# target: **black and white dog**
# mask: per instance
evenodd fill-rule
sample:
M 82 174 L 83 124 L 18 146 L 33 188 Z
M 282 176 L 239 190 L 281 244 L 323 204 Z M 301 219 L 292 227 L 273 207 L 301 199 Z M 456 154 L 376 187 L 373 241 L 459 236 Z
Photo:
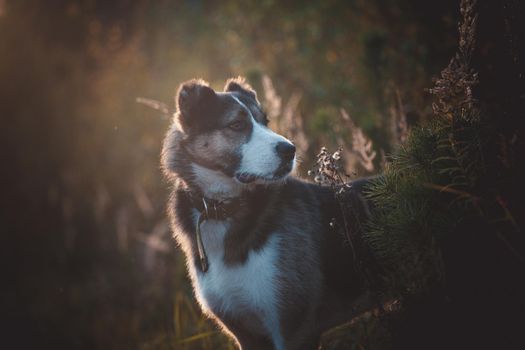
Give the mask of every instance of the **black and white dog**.
M 315 349 L 322 331 L 354 316 L 358 308 L 356 300 L 363 298 L 363 282 L 355 268 L 355 258 L 344 239 L 341 227 L 344 219 L 332 189 L 304 182 L 288 176 L 295 166 L 295 148 L 292 142 L 270 130 L 266 116 L 252 88 L 241 77 L 227 81 L 224 92 L 216 92 L 202 80 L 191 80 L 181 85 L 176 98 L 177 112 L 165 139 L 162 154 L 164 173 L 175 186 L 169 202 L 169 213 L 175 237 L 187 257 L 187 266 L 197 300 L 205 314 L 214 319 L 244 349 Z M 362 207 L 355 210 L 367 211 L 356 188 L 355 195 Z

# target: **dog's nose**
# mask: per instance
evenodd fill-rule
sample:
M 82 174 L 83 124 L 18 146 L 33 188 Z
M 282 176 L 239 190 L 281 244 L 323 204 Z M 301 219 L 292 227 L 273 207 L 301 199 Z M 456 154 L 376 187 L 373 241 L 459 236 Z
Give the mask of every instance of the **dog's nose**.
M 288 161 L 293 159 L 294 158 L 296 149 L 294 145 L 288 142 L 278 142 L 276 146 L 276 150 L 278 155 L 284 160 Z

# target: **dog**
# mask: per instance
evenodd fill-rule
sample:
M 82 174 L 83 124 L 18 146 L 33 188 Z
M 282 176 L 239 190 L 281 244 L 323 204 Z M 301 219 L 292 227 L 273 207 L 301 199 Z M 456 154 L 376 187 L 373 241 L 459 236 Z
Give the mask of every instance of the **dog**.
M 167 178 L 174 186 L 167 206 L 174 237 L 186 255 L 187 267 L 197 301 L 204 313 L 213 319 L 243 350 L 262 349 L 316 349 L 323 331 L 355 316 L 366 298 L 365 281 L 356 267 L 356 257 L 351 244 L 344 239 L 343 224 L 353 220 L 346 218 L 332 188 L 306 182 L 290 175 L 296 164 L 296 149 L 291 141 L 269 129 L 269 122 L 253 89 L 242 77 L 228 80 L 222 92 L 215 91 L 203 80 L 191 80 L 181 84 L 175 98 L 177 109 L 163 145 L 162 166 Z M 355 200 L 355 211 L 368 215 L 367 205 L 361 194 L 363 183 L 354 182 L 349 192 Z

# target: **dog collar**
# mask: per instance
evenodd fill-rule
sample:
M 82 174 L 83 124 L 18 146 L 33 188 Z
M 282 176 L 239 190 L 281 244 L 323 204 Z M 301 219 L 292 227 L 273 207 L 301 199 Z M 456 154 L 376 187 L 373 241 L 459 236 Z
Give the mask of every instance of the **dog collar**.
M 203 244 L 201 230 L 201 224 L 206 220 L 212 219 L 217 220 L 224 220 L 233 215 L 241 205 L 242 201 L 241 199 L 231 199 L 219 201 L 202 197 L 200 201 L 191 196 L 190 197 L 194 206 L 199 212 L 196 228 L 196 238 L 201 268 L 202 272 L 208 272 L 209 264 L 206 252 Z
M 222 200 L 216 200 L 203 197 L 199 199 L 192 198 L 192 202 L 194 206 L 200 213 L 205 215 L 206 219 L 220 220 L 224 220 L 234 215 L 241 205 L 243 201 L 239 198 L 234 198 Z

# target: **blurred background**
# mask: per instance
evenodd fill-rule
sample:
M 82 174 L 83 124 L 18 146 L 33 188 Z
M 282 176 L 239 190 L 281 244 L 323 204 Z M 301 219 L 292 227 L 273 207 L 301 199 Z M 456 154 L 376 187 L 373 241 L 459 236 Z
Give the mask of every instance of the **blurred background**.
M 243 74 L 254 87 L 271 118 L 270 126 L 291 137 L 297 143 L 302 161 L 297 174 L 305 177 L 322 145 L 331 150 L 343 145 L 349 173 L 356 178 L 380 171 L 385 156 L 405 137 L 407 128 L 431 117 L 431 98 L 426 90 L 454 53 L 457 41 L 458 2 L 449 0 L 422 2 L 417 0 L 289 1 L 244 1 L 54 0 L 48 1 L 0 0 L 0 140 L 1 172 L 0 219 L 3 277 L 1 295 L 4 344 L 15 341 L 13 349 L 39 348 L 72 349 L 231 349 L 232 345 L 201 316 L 193 301 L 182 257 L 170 235 L 164 208 L 170 186 L 163 179 L 158 165 L 161 143 L 170 121 L 166 115 L 136 102 L 137 97 L 153 98 L 173 106 L 173 96 L 180 82 L 197 77 L 209 81 L 214 88 L 221 90 L 227 78 Z

